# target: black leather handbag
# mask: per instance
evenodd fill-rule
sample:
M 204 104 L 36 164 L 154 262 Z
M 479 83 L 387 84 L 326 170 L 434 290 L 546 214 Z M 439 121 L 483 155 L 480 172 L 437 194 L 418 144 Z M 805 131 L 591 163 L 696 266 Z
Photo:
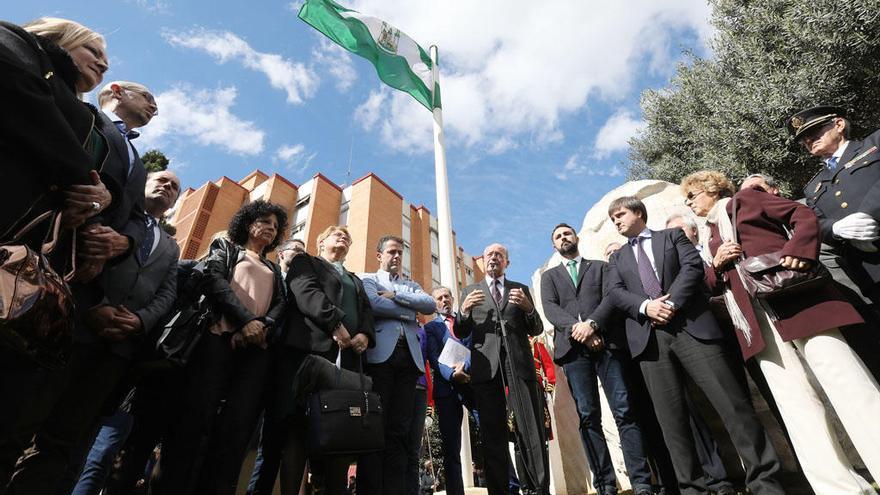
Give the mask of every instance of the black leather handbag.
M 308 447 L 310 455 L 318 457 L 346 455 L 356 455 L 381 451 L 385 448 L 382 404 L 379 395 L 367 390 L 361 357 L 358 361 L 358 368 L 361 386 L 359 390 L 325 389 L 312 393 L 309 397 L 306 411 L 308 430 Z
M 214 320 L 210 304 L 203 294 L 203 285 L 206 279 L 204 261 L 193 265 L 181 263 L 178 268 L 178 299 L 170 318 L 162 325 L 154 346 L 154 352 L 150 360 L 174 367 L 182 367 L 188 363 L 202 337 Z
M 770 302 L 778 298 L 785 298 L 816 290 L 831 283 L 831 274 L 821 263 L 815 262 L 807 271 L 797 271 L 786 268 L 781 265 L 782 251 L 747 257 L 739 262 L 736 266 L 745 287 L 751 296 Z M 735 198 L 732 209 L 732 220 L 734 228 L 734 242 L 738 242 L 738 236 L 736 228 L 736 216 L 737 204 Z M 789 238 L 792 238 L 787 227 L 783 226 Z

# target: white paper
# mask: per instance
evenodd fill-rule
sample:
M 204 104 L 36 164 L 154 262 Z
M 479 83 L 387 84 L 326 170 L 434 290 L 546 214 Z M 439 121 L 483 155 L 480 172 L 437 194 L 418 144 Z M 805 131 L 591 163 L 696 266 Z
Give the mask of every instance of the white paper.
M 439 362 L 453 369 L 457 364 L 464 363 L 470 359 L 470 350 L 459 342 L 449 337 L 446 342 L 442 351 L 438 359 Z

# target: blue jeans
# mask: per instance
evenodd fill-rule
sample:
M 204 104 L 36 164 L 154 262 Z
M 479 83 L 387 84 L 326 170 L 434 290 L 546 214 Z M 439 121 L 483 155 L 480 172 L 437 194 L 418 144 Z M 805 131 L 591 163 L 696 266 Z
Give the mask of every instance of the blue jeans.
M 581 345 L 576 345 L 561 363 L 569 384 L 571 394 L 575 402 L 580 422 L 580 431 L 590 468 L 594 476 L 594 484 L 599 494 L 616 493 L 616 478 L 601 423 L 601 407 L 597 381 L 600 380 L 619 432 L 626 468 L 634 491 L 651 488 L 651 479 L 641 433 L 631 409 L 628 390 L 626 386 L 621 358 L 617 351 L 605 349 L 599 352 L 591 352 Z
M 79 479 L 70 495 L 97 495 L 103 489 L 112 464 L 125 442 L 132 428 L 133 422 L 132 414 L 118 411 L 112 415 L 104 417 L 100 427 L 86 459 Z

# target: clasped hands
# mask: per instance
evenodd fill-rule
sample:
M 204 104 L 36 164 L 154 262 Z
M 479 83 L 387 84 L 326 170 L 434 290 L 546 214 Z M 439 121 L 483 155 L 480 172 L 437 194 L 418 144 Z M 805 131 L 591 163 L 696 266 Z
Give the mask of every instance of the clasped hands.
M 596 352 L 602 350 L 604 346 L 603 340 L 590 323 L 590 320 L 583 322 L 579 322 L 573 325 L 571 333 L 571 338 L 576 341 L 587 346 L 590 351 Z
M 117 257 L 129 250 L 131 241 L 128 237 L 120 234 L 111 228 L 98 223 L 85 226 L 78 231 L 79 239 L 77 256 L 78 264 L 74 280 L 80 282 L 89 282 L 103 270 L 105 263 L 109 260 Z
M 142 323 L 139 317 L 122 305 L 115 306 L 109 305 L 102 305 L 89 309 L 85 316 L 85 322 L 87 326 L 101 338 L 112 341 L 121 341 L 142 331 Z
M 340 349 L 351 348 L 355 353 L 360 354 L 366 350 L 369 342 L 366 336 L 360 332 L 353 337 L 352 338 L 349 331 L 341 321 L 332 334 L 332 338 L 336 342 Z
M 259 319 L 254 319 L 245 324 L 238 332 L 233 333 L 230 344 L 233 349 L 239 348 L 243 348 L 249 345 L 254 345 L 264 349 L 267 348 L 267 329 L 265 323 Z

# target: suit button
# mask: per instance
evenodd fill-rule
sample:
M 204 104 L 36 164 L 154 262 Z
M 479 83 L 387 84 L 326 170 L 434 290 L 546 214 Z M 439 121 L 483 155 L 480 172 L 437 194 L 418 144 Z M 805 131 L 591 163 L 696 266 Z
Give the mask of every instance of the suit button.
M 842 193 L 841 191 L 836 191 L 835 194 L 835 196 L 839 197 Z
M 840 181 L 840 179 L 838 178 L 836 178 L 833 183 L 836 184 L 838 184 Z
M 842 204 L 841 202 L 841 208 L 846 209 L 848 207 L 848 203 L 847 202 L 843 202 Z

